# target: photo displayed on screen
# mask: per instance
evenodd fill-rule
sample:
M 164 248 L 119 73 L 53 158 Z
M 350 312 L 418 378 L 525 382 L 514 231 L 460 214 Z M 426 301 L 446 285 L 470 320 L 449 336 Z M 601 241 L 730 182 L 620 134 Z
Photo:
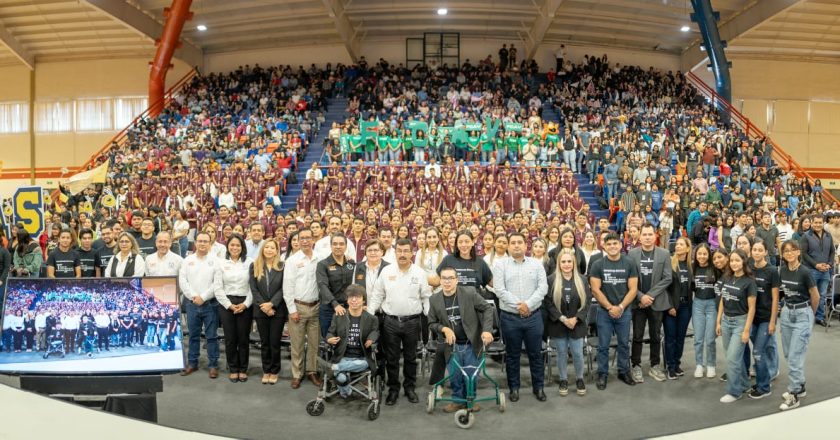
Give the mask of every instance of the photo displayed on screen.
M 0 372 L 58 374 L 150 373 L 180 370 L 185 366 L 181 341 L 181 326 L 176 277 L 159 277 L 154 278 L 67 279 L 47 279 L 9 278 L 3 307 L 2 330 L 0 341 Z

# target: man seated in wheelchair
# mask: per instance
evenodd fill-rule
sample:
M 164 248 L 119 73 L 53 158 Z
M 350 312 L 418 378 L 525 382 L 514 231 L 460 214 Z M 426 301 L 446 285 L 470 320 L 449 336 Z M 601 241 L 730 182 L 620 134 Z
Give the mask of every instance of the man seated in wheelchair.
M 454 412 L 467 406 L 463 403 L 459 403 L 457 399 L 466 399 L 466 384 L 458 364 L 468 375 L 472 375 L 479 364 L 478 357 L 484 345 L 488 345 L 493 341 L 492 330 L 494 313 L 493 308 L 474 288 L 459 286 L 457 272 L 453 267 L 441 268 L 440 275 L 442 291 L 430 297 L 430 308 L 428 317 L 429 329 L 438 335 L 439 345 L 435 355 L 444 355 L 445 362 L 436 365 L 449 365 L 450 382 L 452 389 L 452 397 L 457 400 L 444 407 L 444 412 Z M 442 371 L 432 372 L 432 378 L 436 382 L 443 379 Z M 473 404 L 473 411 L 479 410 L 478 404 Z M 451 361 L 453 354 L 458 365 Z
M 46 359 L 52 354 L 58 354 L 63 358 L 65 354 L 64 339 L 64 331 L 60 322 L 55 324 L 53 328 L 49 332 L 46 338 L 46 349 L 43 358 Z
M 361 285 L 352 284 L 346 290 L 348 309 L 342 314 L 336 314 L 333 318 L 326 336 L 326 342 L 333 347 L 332 356 L 329 361 L 331 371 L 339 388 L 340 395 L 344 398 L 348 398 L 352 391 L 350 384 L 350 373 L 361 372 L 368 370 L 376 372 L 376 366 L 371 347 L 379 338 L 379 326 L 377 317 L 367 312 L 365 306 L 365 289 Z

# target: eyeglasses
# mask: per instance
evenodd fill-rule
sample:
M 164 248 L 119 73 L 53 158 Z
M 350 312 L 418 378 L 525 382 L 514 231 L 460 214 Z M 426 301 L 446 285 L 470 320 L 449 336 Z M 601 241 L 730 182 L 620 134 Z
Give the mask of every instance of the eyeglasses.
M 457 279 L 457 277 L 441 277 L 440 279 L 443 281 L 456 281 Z

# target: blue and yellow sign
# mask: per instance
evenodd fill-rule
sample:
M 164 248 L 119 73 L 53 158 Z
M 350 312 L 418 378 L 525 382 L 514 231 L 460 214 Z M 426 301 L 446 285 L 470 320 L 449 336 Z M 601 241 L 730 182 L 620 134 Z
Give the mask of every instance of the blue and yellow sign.
M 12 205 L 14 209 L 13 224 L 22 224 L 25 230 L 34 238 L 38 237 L 44 230 L 44 201 L 42 187 L 33 186 L 18 188 L 12 198 Z

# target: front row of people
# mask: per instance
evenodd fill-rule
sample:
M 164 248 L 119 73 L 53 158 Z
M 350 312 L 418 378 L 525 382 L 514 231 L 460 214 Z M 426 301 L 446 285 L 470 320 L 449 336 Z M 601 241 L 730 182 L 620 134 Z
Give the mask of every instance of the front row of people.
M 680 365 L 689 321 L 695 322 L 695 378 L 715 377 L 715 337 L 720 335 L 727 357 L 727 393 L 720 402 L 734 402 L 746 394 L 755 399 L 770 395 L 770 380 L 779 373 L 774 334 L 778 326 L 782 334 L 782 347 L 788 361 L 789 383 L 781 409 L 795 408 L 805 393 L 804 361 L 819 296 L 812 276 L 800 265 L 799 244 L 791 240 L 781 246 L 784 261 L 778 271 L 768 265 L 763 241 L 755 242 L 748 256 L 743 250 L 711 252 L 705 244 L 693 249 L 688 239 L 678 238 L 672 254 L 643 240 L 652 227 L 644 225 L 640 250 L 625 256 L 618 236 L 607 231 L 600 235 L 604 253 L 592 256 L 586 276 L 580 273 L 575 249 L 560 249 L 553 273 L 547 277 L 541 261 L 525 256 L 525 238 L 516 232 L 509 236 L 509 257 L 495 263 L 490 284 L 498 304 L 501 335 L 506 347 L 506 372 L 511 402 L 519 400 L 519 359 L 523 345 L 529 357 L 532 391 L 538 400 L 545 401 L 542 343 L 546 336 L 557 353 L 560 395 L 568 395 L 567 354 L 573 355 L 575 393 L 586 394 L 583 376 L 583 339 L 591 325 L 598 331 L 596 388 L 603 390 L 607 385 L 611 337 L 617 336 L 617 379 L 631 386 L 641 382 L 640 354 L 635 346 L 646 325 L 657 344 L 660 325 L 664 331 L 664 372 L 659 365 L 659 353 L 651 353 L 650 376 L 657 380 L 676 379 L 685 374 Z M 464 368 L 475 368 L 482 346 L 493 341 L 493 306 L 471 284 L 477 271 L 452 259 L 443 261 L 434 275 L 412 263 L 411 241 L 403 239 L 396 242 L 396 265 L 381 260 L 384 244 L 375 239 L 365 243 L 366 262 L 359 264 L 344 258 L 348 238 L 339 233 L 329 237 L 332 255 L 321 259 L 313 253 L 311 230 L 298 231 L 300 250 L 281 263 L 276 241 L 263 241 L 253 262 L 245 256 L 245 241 L 236 234 L 228 241 L 226 259 L 220 261 L 210 254 L 211 235 L 198 233 L 195 253 L 185 259 L 178 274 L 185 300 L 190 338 L 186 376 L 198 370 L 201 327 L 206 335 L 209 377 L 217 378 L 219 351 L 215 333 L 220 319 L 224 330 L 229 377 L 232 382 L 247 381 L 249 330 L 255 318 L 262 345 L 263 384 L 278 383 L 281 332 L 288 318 L 292 357 L 292 388 L 299 388 L 304 377 L 320 387 L 315 348 L 321 342 L 323 324 L 326 343 L 336 346 L 330 368 L 342 387 L 346 382 L 346 373 L 374 367 L 370 347 L 377 342 L 386 364 L 388 392 L 385 404 L 396 404 L 401 387 L 410 402 L 416 402 L 416 348 L 422 337 L 424 316 L 432 333 L 446 344 L 443 357 L 456 356 Z M 466 389 L 454 374 L 453 395 L 463 398 Z M 748 373 L 751 361 L 755 362 L 756 384 L 751 387 Z M 430 281 L 442 290 L 433 296 Z M 461 408 L 454 403 L 446 408 L 447 412 Z M 630 326 L 635 334 L 631 353 Z M 324 313 L 323 302 L 334 314 Z M 443 377 L 433 370 L 432 379 Z

